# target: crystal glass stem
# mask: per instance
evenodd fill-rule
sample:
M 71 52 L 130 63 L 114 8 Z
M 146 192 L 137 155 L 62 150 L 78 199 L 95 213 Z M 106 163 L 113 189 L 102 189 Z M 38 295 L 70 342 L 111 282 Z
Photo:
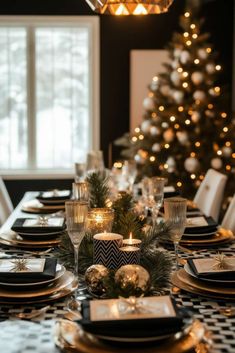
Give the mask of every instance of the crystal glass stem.
M 174 242 L 174 247 L 176 259 L 176 270 L 180 269 L 179 268 L 179 242 L 177 241 Z

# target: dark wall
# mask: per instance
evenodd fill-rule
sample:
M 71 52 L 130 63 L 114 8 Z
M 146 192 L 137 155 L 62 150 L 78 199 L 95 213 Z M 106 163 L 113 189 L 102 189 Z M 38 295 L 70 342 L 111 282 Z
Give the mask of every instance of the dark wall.
M 129 62 L 130 50 L 135 49 L 162 49 L 171 38 L 172 32 L 178 29 L 178 18 L 184 8 L 185 0 L 175 0 L 168 13 L 160 15 L 137 17 L 124 17 L 100 16 L 100 40 L 101 56 L 100 67 L 101 73 L 100 77 L 101 109 L 100 113 L 101 121 L 101 147 L 104 151 L 106 162 L 107 160 L 107 152 L 109 143 L 129 130 Z M 226 67 L 223 78 L 225 82 L 231 87 L 232 73 L 232 51 L 233 29 L 233 0 L 202 0 L 202 13 L 206 18 L 205 29 L 211 32 L 211 39 L 220 54 L 221 63 Z M 1 0 L 0 5 L 0 15 L 94 15 L 84 0 Z M 20 184 L 21 195 L 26 187 L 32 190 L 39 189 L 42 185 L 35 181 L 30 182 L 28 181 Z M 15 183 L 11 181 L 6 183 L 11 193 L 16 195 Z M 43 185 L 45 188 L 50 185 L 43 181 Z M 114 157 L 119 152 L 114 150 Z

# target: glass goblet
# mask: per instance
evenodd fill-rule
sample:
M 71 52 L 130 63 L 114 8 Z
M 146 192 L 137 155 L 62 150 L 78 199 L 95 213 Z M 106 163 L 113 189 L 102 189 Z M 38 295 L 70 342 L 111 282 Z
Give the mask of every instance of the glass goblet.
M 83 201 L 88 202 L 89 198 L 89 190 L 87 182 L 83 181 L 84 182 L 77 182 L 72 184 L 73 194 L 73 199 L 77 201 Z
M 179 265 L 179 258 L 178 249 L 179 243 L 184 232 L 185 227 L 186 223 L 186 218 L 187 200 L 183 198 L 177 197 L 171 197 L 173 198 L 168 198 L 164 200 L 164 205 L 165 219 L 170 222 L 169 223 L 171 226 L 171 231 L 172 239 L 174 243 L 175 254 L 176 256 L 176 268 L 178 271 Z
M 75 275 L 78 279 L 78 260 L 79 248 L 83 239 L 85 235 L 85 228 L 86 220 L 88 212 L 88 202 L 72 200 L 65 202 L 66 219 L 67 229 L 68 234 L 73 245 L 74 251 L 74 263 L 75 261 L 74 272 Z M 76 302 L 78 288 L 75 292 L 75 300 Z
M 86 164 L 84 163 L 76 163 L 74 164 L 75 168 L 75 178 L 74 178 L 76 183 L 79 182 L 84 181 L 86 174 Z

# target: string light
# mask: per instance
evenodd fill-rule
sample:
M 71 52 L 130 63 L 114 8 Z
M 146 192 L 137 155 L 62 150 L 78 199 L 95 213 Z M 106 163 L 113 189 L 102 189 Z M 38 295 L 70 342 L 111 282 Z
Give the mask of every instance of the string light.
M 191 152 L 190 155 L 193 159 L 196 155 L 196 153 L 195 152 Z
M 200 147 L 201 144 L 198 140 L 195 144 L 196 147 Z
M 139 135 L 139 140 L 143 140 L 144 139 L 144 135 L 140 134 L 142 135 Z
M 224 127 L 223 130 L 224 132 L 228 132 L 228 127 Z
M 185 36 L 186 38 L 190 35 L 189 34 L 188 32 L 184 32 L 183 36 L 184 34 L 184 38 Z
M 226 141 L 225 145 L 228 147 L 231 146 L 231 142 L 230 141 Z
M 185 12 L 184 16 L 187 18 L 191 15 L 190 14 L 189 12 Z
M 154 76 L 152 80 L 155 82 L 157 82 L 159 80 L 158 76 Z
M 136 127 L 135 130 L 136 133 L 139 133 L 140 132 L 140 128 L 138 127 Z
M 165 107 L 164 109 L 164 106 L 159 106 L 158 110 L 159 108 L 159 111 L 164 111 Z
M 138 140 L 136 136 L 133 136 L 132 139 L 133 142 L 136 142 Z
M 208 109 L 213 109 L 213 104 L 208 104 Z
M 168 164 L 166 162 L 163 167 L 165 168 L 163 169 L 168 169 Z
M 198 37 L 198 36 L 195 32 L 192 36 L 193 39 L 197 39 Z
M 183 112 L 184 111 L 184 107 L 183 106 L 179 106 L 178 109 L 179 112 Z
M 200 105 L 201 101 L 198 99 L 195 100 L 196 105 Z
M 186 45 L 189 46 L 193 43 L 189 40 L 187 42 L 186 40 Z
M 205 179 L 204 178 L 204 175 L 200 175 L 199 178 L 201 180 Z
M 123 165 L 122 162 L 115 162 L 113 166 L 115 167 L 113 168 L 120 169 L 121 169 Z
M 190 176 L 192 180 L 193 178 L 193 181 L 196 177 L 196 175 L 195 174 L 191 174 Z
M 149 158 L 151 162 L 154 162 L 156 160 L 155 156 L 150 156 L 150 158 Z
M 164 145 L 165 149 L 169 149 L 170 145 L 168 143 Z
M 182 182 L 180 181 L 177 182 L 177 187 L 182 187 Z
M 214 89 L 215 93 L 219 94 L 220 92 L 220 88 L 221 87 L 218 86 L 214 87 Z
M 174 122 L 176 120 L 175 116 L 171 116 L 170 119 L 170 121 Z
M 194 60 L 194 62 L 196 65 L 200 63 L 200 60 L 198 58 Z
M 221 70 L 221 65 L 216 65 L 215 68 L 218 72 L 219 71 Z
M 227 116 L 228 115 L 224 112 L 222 112 L 221 115 L 222 118 L 226 118 Z
M 193 115 L 193 111 L 191 110 L 189 110 L 188 113 L 189 115 Z
M 184 72 L 183 71 L 183 68 L 181 67 L 180 67 L 176 70 L 180 73 Z
M 188 77 L 188 72 L 184 71 L 186 72 L 182 72 L 184 73 L 182 74 L 184 78 Z
M 151 99 L 154 95 L 152 92 L 149 92 L 148 95 Z
M 182 86 L 184 87 L 182 88 L 187 88 L 188 87 L 188 83 L 187 82 L 183 82 Z
M 196 25 L 195 24 L 191 24 L 190 27 L 191 29 L 195 29 L 196 27 Z
M 188 119 L 186 119 L 185 122 L 186 125 L 190 125 L 191 121 Z
M 226 170 L 229 170 L 227 171 L 231 170 L 231 166 L 230 165 L 226 165 Z
M 218 150 L 217 153 L 217 155 L 222 155 L 222 151 L 220 150 Z
M 179 124 L 175 124 L 174 127 L 175 129 L 179 129 L 180 125 L 179 127 Z
M 232 158 L 235 159 L 235 153 L 232 153 Z
M 154 112 L 151 114 L 152 118 L 157 118 L 157 116 L 156 112 Z
M 206 52 L 209 53 L 211 53 L 212 50 L 209 46 L 207 49 L 206 47 Z

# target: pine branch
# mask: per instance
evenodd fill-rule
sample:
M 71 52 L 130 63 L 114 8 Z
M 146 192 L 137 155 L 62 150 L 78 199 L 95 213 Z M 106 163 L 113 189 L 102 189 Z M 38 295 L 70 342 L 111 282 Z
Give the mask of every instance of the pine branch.
M 93 208 L 105 208 L 106 206 L 106 202 L 109 196 L 110 190 L 109 192 L 108 183 L 108 178 L 104 176 L 102 172 L 94 172 L 88 175 L 86 180 L 89 186 L 90 200 L 90 207 Z

